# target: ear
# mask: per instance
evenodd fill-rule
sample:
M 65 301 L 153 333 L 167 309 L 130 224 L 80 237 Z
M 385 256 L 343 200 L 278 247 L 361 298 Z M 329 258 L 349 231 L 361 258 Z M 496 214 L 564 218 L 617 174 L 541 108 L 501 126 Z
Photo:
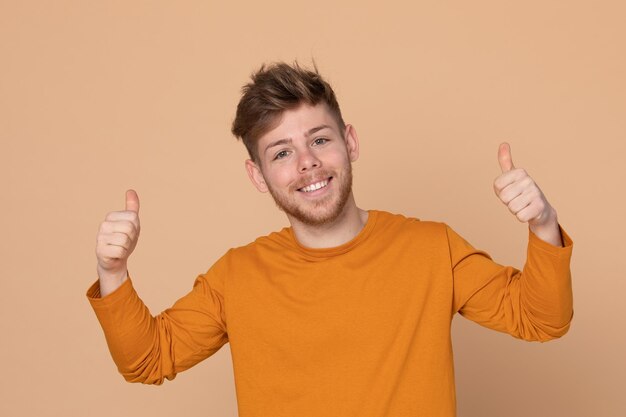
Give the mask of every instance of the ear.
M 245 162 L 245 167 L 247 172 L 250 179 L 253 184 L 259 191 L 264 193 L 268 191 L 268 188 L 260 168 L 258 166 L 253 160 L 247 159 Z
M 345 142 L 349 157 L 351 162 L 355 162 L 359 156 L 359 143 L 355 128 L 351 125 L 347 123 L 346 128 L 344 134 Z

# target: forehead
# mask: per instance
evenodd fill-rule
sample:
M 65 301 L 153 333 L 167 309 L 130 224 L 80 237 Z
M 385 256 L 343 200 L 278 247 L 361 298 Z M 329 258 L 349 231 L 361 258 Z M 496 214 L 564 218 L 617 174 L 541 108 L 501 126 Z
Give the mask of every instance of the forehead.
M 337 124 L 330 111 L 325 103 L 320 103 L 314 106 L 304 103 L 293 109 L 285 110 L 278 118 L 274 126 L 260 137 L 258 141 L 258 145 L 260 150 L 264 149 L 264 145 L 277 140 L 286 139 L 295 139 L 299 137 L 304 137 L 306 132 L 308 132 L 311 128 L 322 125 L 328 125 L 333 130 L 339 133 Z

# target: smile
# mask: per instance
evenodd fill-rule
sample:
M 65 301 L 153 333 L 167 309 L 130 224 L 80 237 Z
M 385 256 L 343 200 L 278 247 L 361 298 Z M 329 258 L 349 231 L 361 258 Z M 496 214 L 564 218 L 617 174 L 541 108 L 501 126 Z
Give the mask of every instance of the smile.
M 306 193 L 315 191 L 323 188 L 326 187 L 329 183 L 332 177 L 329 178 L 315 183 L 314 183 L 298 189 L 298 191 L 306 192 Z

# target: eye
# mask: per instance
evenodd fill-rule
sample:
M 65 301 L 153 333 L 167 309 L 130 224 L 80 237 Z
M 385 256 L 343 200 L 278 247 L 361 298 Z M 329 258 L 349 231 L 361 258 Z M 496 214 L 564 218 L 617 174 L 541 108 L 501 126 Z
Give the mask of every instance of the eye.
M 320 138 L 316 138 L 313 143 L 315 144 L 313 145 L 321 145 L 329 141 L 328 140 L 328 139 L 321 137 Z
M 274 160 L 281 159 L 287 156 L 288 155 L 288 151 L 284 150 L 279 152 L 275 155 Z

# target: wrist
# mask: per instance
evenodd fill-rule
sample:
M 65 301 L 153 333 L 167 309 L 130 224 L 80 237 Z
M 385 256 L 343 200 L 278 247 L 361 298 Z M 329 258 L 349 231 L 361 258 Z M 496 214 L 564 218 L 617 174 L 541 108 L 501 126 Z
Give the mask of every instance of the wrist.
M 123 284 L 126 280 L 128 276 L 128 272 L 126 268 L 121 271 L 114 272 L 101 270 L 98 266 L 98 273 L 100 289 L 100 296 L 104 297 L 113 292 Z
M 534 232 L 535 229 L 539 230 L 544 229 L 552 229 L 556 226 L 558 226 L 558 218 L 556 210 L 550 205 L 538 218 L 530 220 L 529 225 Z
M 540 222 L 529 222 L 529 228 L 534 234 L 542 240 L 547 242 L 555 246 L 563 246 L 563 244 L 559 226 L 557 213 L 554 208 L 550 207 L 546 212 L 546 215 L 541 217 Z

